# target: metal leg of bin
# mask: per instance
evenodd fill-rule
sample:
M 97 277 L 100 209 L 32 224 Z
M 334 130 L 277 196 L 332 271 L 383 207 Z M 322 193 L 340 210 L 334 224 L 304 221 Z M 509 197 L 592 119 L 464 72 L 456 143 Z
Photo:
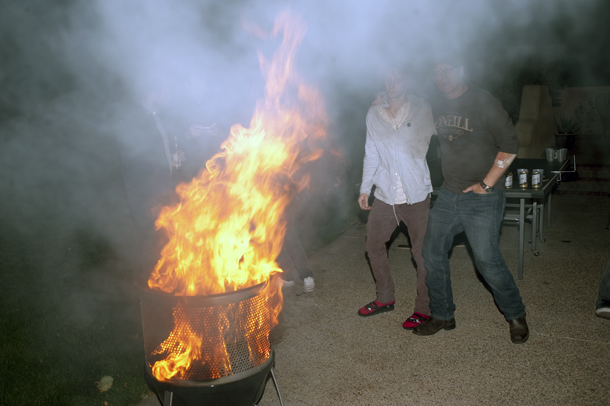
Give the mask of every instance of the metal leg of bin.
M 518 267 L 518 278 L 519 280 L 523 279 L 523 270 L 524 248 L 524 233 L 525 211 L 525 202 L 523 198 L 520 201 L 520 206 L 519 211 L 520 209 L 519 222 L 519 244 Z
M 166 391 L 164 394 L 163 406 L 172 406 L 173 402 L 173 392 L 169 391 Z
M 274 374 L 273 367 L 270 372 L 272 377 L 273 382 L 280 402 L 280 405 L 283 406 L 283 401 L 280 393 L 278 384 L 276 378 Z

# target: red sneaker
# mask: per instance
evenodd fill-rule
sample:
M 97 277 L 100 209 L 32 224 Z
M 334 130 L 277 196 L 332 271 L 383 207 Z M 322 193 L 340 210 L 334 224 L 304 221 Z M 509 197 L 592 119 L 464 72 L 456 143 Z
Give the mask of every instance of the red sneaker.
M 358 315 L 364 317 L 365 317 L 389 311 L 394 310 L 394 305 L 395 301 L 388 303 L 383 304 L 375 300 L 375 301 L 368 304 L 364 306 L 358 310 Z
M 430 318 L 431 317 L 417 312 L 414 312 L 403 324 L 403 328 L 407 329 L 408 330 L 412 330 Z

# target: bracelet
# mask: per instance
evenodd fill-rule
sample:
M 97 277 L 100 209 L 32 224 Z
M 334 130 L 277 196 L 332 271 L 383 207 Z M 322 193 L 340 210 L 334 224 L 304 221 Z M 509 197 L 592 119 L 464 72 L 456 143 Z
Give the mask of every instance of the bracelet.
M 493 189 L 493 187 L 486 185 L 482 180 L 479 185 L 488 193 L 492 191 Z

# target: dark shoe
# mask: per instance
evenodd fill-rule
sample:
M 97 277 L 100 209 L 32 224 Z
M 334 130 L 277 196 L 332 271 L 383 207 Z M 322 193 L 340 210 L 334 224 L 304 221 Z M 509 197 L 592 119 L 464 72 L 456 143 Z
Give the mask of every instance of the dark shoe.
M 414 329 L 413 333 L 417 335 L 424 335 L 422 336 L 432 335 L 442 329 L 447 330 L 453 330 L 456 326 L 455 319 L 445 320 L 435 319 L 434 317 L 430 317 L 427 321 L 421 324 Z
M 529 329 L 527 324 L 525 315 L 519 318 L 509 321 L 511 341 L 516 344 L 523 344 L 528 340 L 529 336 Z
M 423 323 L 431 317 L 418 312 L 414 312 L 403 324 L 403 328 L 408 330 L 412 330 Z
M 377 314 L 394 310 L 394 305 L 395 301 L 388 303 L 384 304 L 379 302 L 375 300 L 375 301 L 368 304 L 364 306 L 358 310 L 358 315 L 364 317 L 371 316 Z

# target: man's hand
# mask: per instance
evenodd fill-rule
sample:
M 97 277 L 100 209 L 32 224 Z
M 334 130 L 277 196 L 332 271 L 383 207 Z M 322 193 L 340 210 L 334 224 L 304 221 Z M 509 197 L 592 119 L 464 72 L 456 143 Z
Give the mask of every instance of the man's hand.
M 201 135 L 212 136 L 214 137 L 218 135 L 218 126 L 215 122 L 211 125 L 206 127 L 206 126 L 195 124 L 191 125 L 190 129 L 187 133 L 187 139 L 193 138 L 197 137 Z
M 371 206 L 368 205 L 369 194 L 364 194 L 364 193 L 360 195 L 358 199 L 358 203 L 361 209 L 366 210 L 371 210 Z
M 466 192 L 473 191 L 474 193 L 481 194 L 485 194 L 487 193 L 479 183 L 478 183 L 471 186 L 464 190 L 463 189 L 463 193 L 468 193 Z
M 378 93 L 376 99 L 373 101 L 372 106 L 376 106 L 384 104 L 387 104 L 387 96 L 385 92 L 386 91 L 383 91 Z
M 495 159 L 494 164 L 490 169 L 488 173 L 482 181 L 487 185 L 493 187 L 509 167 L 512 162 L 516 156 L 516 154 L 514 154 L 503 152 L 498 152 Z M 472 191 L 476 193 L 481 194 L 487 193 L 479 184 L 475 184 L 462 191 L 465 193 Z

